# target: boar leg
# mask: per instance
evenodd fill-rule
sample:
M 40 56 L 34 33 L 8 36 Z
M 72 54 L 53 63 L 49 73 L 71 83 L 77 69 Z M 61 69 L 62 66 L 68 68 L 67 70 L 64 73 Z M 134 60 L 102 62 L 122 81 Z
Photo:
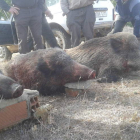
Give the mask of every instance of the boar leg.
M 119 80 L 119 76 L 118 75 L 120 74 L 118 70 L 113 68 L 109 68 L 106 64 L 106 66 L 104 65 L 103 64 L 99 70 L 99 74 L 97 78 L 99 79 L 97 81 L 100 83 L 102 83 L 109 82 L 107 83 L 116 82 Z

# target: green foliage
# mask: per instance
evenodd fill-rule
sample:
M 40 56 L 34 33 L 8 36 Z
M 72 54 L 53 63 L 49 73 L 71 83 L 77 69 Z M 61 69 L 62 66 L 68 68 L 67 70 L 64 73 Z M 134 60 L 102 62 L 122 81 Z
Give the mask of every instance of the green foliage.
M 115 0 L 111 0 L 111 1 L 115 8 L 116 4 L 116 1 Z
M 47 6 L 51 6 L 59 2 L 59 0 L 46 0 Z
M 3 12 L 1 8 L 0 11 L 0 20 L 4 20 L 2 19 L 6 20 L 7 18 L 5 14 L 4 15 L 4 10 Z M 9 5 L 11 5 L 11 0 L 3 0 Z M 7 13 L 8 16 L 11 16 L 9 15 L 11 14 Z
M 131 22 L 127 22 L 126 26 L 134 27 L 133 26 Z

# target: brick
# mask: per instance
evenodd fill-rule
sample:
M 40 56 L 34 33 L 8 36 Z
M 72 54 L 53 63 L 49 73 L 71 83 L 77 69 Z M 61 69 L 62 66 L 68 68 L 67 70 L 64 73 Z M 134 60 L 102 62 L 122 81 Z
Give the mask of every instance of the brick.
M 27 105 L 26 101 L 22 101 L 22 102 L 8 106 L 0 110 L 0 129 L 3 129 L 10 126 L 17 124 L 17 123 L 22 121 L 26 119 L 27 117 L 28 119 L 28 114 Z
M 86 92 L 84 90 L 80 89 L 75 89 L 69 88 L 65 88 L 66 95 L 68 96 L 75 97 L 79 95 L 80 94 L 84 94 Z
M 29 90 L 25 89 L 23 95 L 20 97 L 15 99 L 5 100 L 1 100 L 0 103 L 0 130 L 1 130 L 16 124 L 31 117 L 33 113 L 32 110 L 32 109 L 36 110 L 39 106 L 38 98 L 37 96 L 39 95 L 38 91 L 33 90 Z

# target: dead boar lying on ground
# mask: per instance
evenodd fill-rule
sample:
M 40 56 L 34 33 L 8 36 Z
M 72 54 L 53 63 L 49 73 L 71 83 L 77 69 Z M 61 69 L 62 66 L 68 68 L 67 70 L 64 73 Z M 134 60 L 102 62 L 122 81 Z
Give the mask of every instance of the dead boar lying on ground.
M 136 37 L 133 35 L 129 33 L 117 33 L 112 35 L 100 38 L 96 38 L 88 41 L 81 45 L 77 47 L 65 50 L 67 54 L 71 56 L 71 58 L 82 64 L 87 66 L 95 70 L 99 82 L 109 82 L 116 81 L 120 78 L 126 73 L 131 72 L 129 71 L 139 70 L 140 68 L 140 46 Z
M 1 71 L 0 72 L 0 98 L 3 99 L 9 99 L 16 98 L 22 95 L 23 93 L 23 87 L 17 83 L 17 82 L 12 79 L 8 77 L 3 75 Z
M 48 49 L 40 50 L 33 52 L 31 52 L 27 54 L 19 55 L 14 59 L 9 62 L 6 67 L 5 70 L 6 75 L 12 78 L 17 81 L 25 87 L 23 88 L 34 89 L 35 89 L 39 91 L 42 95 L 50 94 L 58 92 L 62 92 L 64 88 L 63 87 L 66 83 L 73 82 L 81 80 L 86 80 L 90 79 L 95 78 L 95 71 L 85 66 L 78 63 L 70 58 L 63 50 L 56 48 L 50 48 Z

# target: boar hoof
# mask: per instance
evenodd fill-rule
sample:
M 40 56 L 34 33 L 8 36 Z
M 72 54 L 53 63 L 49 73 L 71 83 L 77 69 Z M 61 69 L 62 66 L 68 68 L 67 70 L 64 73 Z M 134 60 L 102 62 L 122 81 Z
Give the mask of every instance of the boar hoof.
M 119 79 L 119 77 L 115 75 L 110 75 L 107 77 L 99 78 L 97 81 L 97 82 L 102 83 L 106 83 L 117 82 Z

